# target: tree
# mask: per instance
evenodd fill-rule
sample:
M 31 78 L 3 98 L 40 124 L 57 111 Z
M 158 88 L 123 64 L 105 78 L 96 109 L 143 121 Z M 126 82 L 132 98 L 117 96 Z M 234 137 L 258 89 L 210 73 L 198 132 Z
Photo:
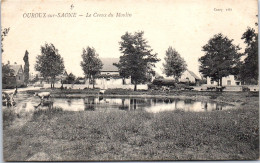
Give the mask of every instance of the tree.
M 121 55 L 120 58 L 119 63 L 113 63 L 114 66 L 118 67 L 119 73 L 119 77 L 120 75 L 123 79 L 123 84 L 125 84 L 125 79 L 129 77 L 130 75 L 129 74 L 131 73 L 128 72 L 129 68 L 128 70 L 126 66 L 125 68 L 125 64 L 123 64 L 124 60 L 124 57 L 123 59 Z
M 236 75 L 235 70 L 236 66 L 239 62 L 241 55 L 237 52 L 240 50 L 239 46 L 236 46 L 232 43 L 233 39 L 231 39 L 231 40 L 219 33 L 209 40 L 207 44 L 202 47 L 202 51 L 204 51 L 205 55 L 198 59 L 201 65 L 200 64 L 199 70 L 203 75 L 205 77 L 209 77 L 213 80 L 218 82 L 218 86 L 222 86 L 222 78 L 232 74 L 232 75 Z
M 25 54 L 23 58 L 25 64 L 24 67 L 24 72 L 25 78 L 24 79 L 26 84 L 28 84 L 29 80 L 29 59 L 28 54 L 29 54 L 27 50 L 26 50 Z
M 40 80 L 38 74 L 35 75 L 37 76 L 33 77 L 35 78 L 30 81 L 33 83 L 35 83 L 39 81 Z
M 44 43 L 46 44 L 43 46 L 41 46 L 41 55 L 38 55 L 36 59 L 36 61 L 35 70 L 40 72 L 41 76 L 45 79 L 47 79 L 49 78 L 51 82 L 51 88 L 54 88 L 54 85 L 56 76 L 61 75 L 64 70 L 64 64 L 63 59 L 53 44 Z
M 81 61 L 81 66 L 83 70 L 85 75 L 89 80 L 89 82 L 92 78 L 93 87 L 94 89 L 95 81 L 95 76 L 99 74 L 101 69 L 102 69 L 103 65 L 101 61 L 98 56 L 98 55 L 93 47 L 92 48 L 88 47 L 85 50 L 83 47 L 83 52 L 82 57 L 83 61 Z
M 3 84 L 7 84 L 8 77 L 15 75 L 14 74 L 14 70 L 10 68 L 10 65 L 8 64 L 2 64 L 2 82 Z
M 4 52 L 3 47 L 3 43 L 4 39 L 7 35 L 9 32 L 10 28 L 3 28 L 5 29 L 1 30 L 1 48 L 2 54 Z
M 238 67 L 239 67 L 239 78 L 243 83 L 250 84 L 257 84 L 258 82 L 258 73 L 259 75 L 258 68 L 258 33 L 256 33 L 254 29 L 248 27 L 248 28 L 244 34 L 243 34 L 241 39 L 243 39 L 247 46 L 243 54 L 245 57 L 244 61 L 242 61 Z
M 67 84 L 73 84 L 74 83 L 76 78 L 74 74 L 71 73 L 66 77 L 65 82 Z
M 178 80 L 186 69 L 187 69 L 187 65 L 185 61 L 176 50 L 171 47 L 170 46 L 166 52 L 165 63 L 163 65 L 164 69 L 164 73 L 168 76 L 173 76 L 175 80 L 175 81 L 179 81 Z
M 155 63 L 159 61 L 157 57 L 157 53 L 153 54 L 152 55 L 152 50 L 148 44 L 148 42 L 143 38 L 144 32 L 142 31 L 140 32 L 136 32 L 133 34 L 127 32 L 122 36 L 121 37 L 121 41 L 119 42 L 120 46 L 120 50 L 123 54 L 120 58 L 119 63 L 115 63 L 114 65 L 118 67 L 121 76 L 125 78 L 131 76 L 131 78 L 135 86 L 134 89 L 136 92 L 137 88 L 137 84 L 144 82 L 147 80 L 147 75 L 149 74 L 153 74 L 154 72 L 153 67 L 155 67 Z

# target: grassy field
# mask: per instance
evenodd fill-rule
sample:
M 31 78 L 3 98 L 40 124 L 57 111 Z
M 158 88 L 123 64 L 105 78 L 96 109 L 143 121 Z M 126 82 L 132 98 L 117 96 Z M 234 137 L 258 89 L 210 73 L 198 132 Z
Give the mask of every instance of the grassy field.
M 231 160 L 236 160 L 247 159 L 254 160 L 259 158 L 259 126 L 258 95 L 250 93 L 206 93 L 202 94 L 209 99 L 232 102 L 239 104 L 234 110 L 207 112 L 184 112 L 180 110 L 168 112 L 163 112 L 154 114 L 139 110 L 129 112 L 125 111 L 113 111 L 108 109 L 106 112 L 96 111 L 72 112 L 64 111 L 60 108 L 56 108 L 51 110 L 40 110 L 29 113 L 15 113 L 11 110 L 4 110 L 3 114 L 4 120 L 4 142 L 3 147 L 4 155 L 4 159 L 8 161 L 21 161 L 30 160 L 54 161 L 115 160 Z M 201 96 L 200 93 L 186 92 L 186 96 Z M 26 120 L 22 125 L 18 122 Z M 180 94 L 185 96 L 185 91 Z

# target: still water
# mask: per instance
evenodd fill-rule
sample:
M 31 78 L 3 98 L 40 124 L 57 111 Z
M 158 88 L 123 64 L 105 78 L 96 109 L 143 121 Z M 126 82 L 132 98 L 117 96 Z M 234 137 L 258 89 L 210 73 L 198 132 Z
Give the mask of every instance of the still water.
M 48 108 L 53 107 L 61 107 L 65 111 L 95 111 L 116 110 L 123 110 L 127 111 L 136 110 L 143 110 L 154 113 L 165 111 L 171 111 L 178 110 L 195 112 L 210 111 L 216 111 L 229 109 L 233 106 L 225 104 L 213 102 L 209 102 L 197 101 L 189 99 L 165 98 L 122 98 L 118 97 L 114 98 L 110 97 L 86 97 L 84 98 L 52 98 L 48 101 L 40 105 L 40 100 L 35 98 L 31 99 L 28 98 L 19 104 L 22 109 L 27 111 L 31 110 Z

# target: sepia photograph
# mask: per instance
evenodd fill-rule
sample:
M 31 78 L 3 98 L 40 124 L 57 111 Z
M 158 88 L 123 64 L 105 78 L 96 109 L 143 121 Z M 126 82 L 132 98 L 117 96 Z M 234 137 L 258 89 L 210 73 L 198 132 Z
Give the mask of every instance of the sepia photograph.
M 258 0 L 141 0 L 80 0 L 76 1 L 70 0 L 1 0 L 2 103 L 2 153 L 4 161 L 85 161 L 166 161 L 259 160 L 259 85 L 258 40 Z

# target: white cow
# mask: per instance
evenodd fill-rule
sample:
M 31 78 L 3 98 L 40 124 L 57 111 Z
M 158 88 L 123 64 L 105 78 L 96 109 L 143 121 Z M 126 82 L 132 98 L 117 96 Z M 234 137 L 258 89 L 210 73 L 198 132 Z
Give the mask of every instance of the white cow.
M 43 92 L 39 93 L 35 93 L 34 96 L 38 96 L 43 102 L 44 98 L 45 98 L 49 99 L 50 95 L 50 92 Z

